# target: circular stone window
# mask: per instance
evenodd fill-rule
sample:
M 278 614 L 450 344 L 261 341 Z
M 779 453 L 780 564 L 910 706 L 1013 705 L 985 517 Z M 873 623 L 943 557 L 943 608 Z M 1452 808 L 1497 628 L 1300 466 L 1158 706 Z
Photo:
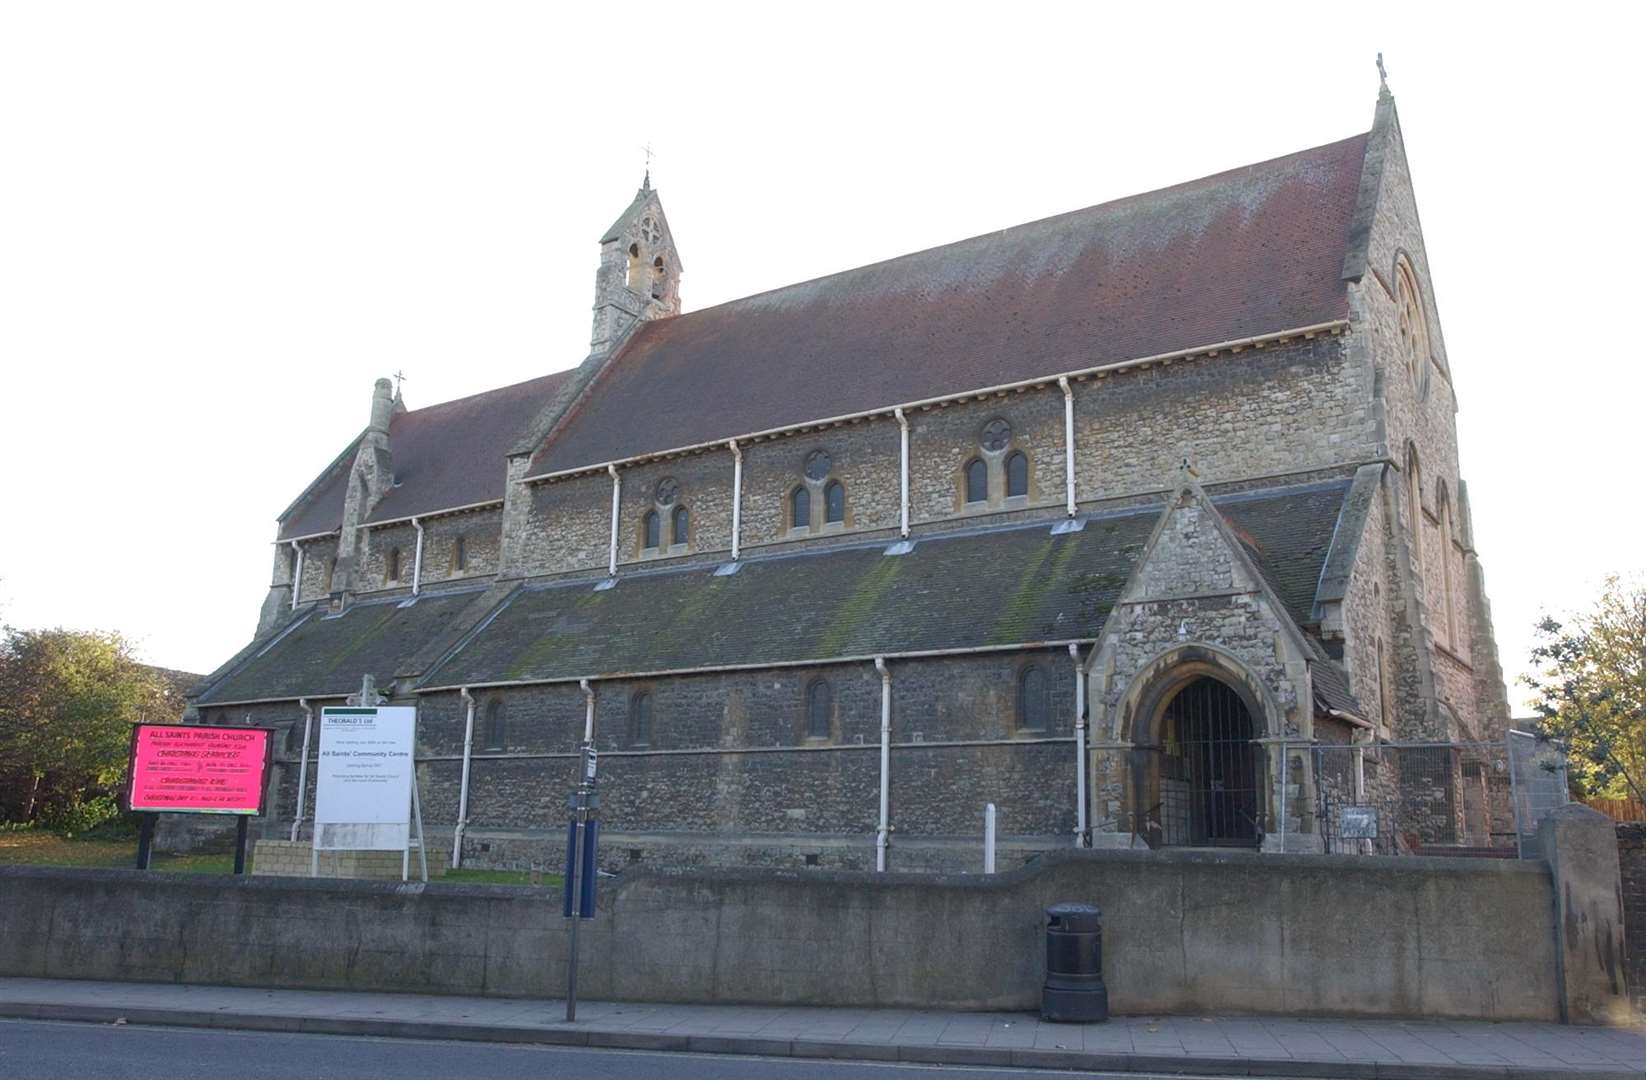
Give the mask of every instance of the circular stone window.
M 984 449 L 993 452 L 1003 451 L 1011 441 L 1011 428 L 1008 422 L 1002 418 L 996 418 L 987 423 L 983 429 L 981 440 L 981 444 Z
M 826 478 L 832 470 L 832 457 L 827 451 L 819 449 L 808 454 L 804 463 L 804 472 L 806 477 L 815 481 L 820 481 Z
M 675 478 L 669 477 L 659 481 L 655 493 L 655 500 L 658 505 L 669 506 L 675 503 L 679 494 L 679 486 Z

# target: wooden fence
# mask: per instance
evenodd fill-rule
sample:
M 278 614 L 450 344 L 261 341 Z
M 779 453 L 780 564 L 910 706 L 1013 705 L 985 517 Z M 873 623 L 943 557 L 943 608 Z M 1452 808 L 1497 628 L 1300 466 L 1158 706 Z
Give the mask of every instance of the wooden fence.
M 1630 800 L 1589 798 L 1581 801 L 1586 805 L 1619 821 L 1632 822 L 1646 822 L 1646 804 Z

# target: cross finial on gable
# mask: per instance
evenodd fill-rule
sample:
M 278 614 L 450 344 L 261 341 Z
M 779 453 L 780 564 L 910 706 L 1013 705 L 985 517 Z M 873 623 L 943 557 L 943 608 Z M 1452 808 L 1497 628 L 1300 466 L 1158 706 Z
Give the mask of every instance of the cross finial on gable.
M 1380 51 L 1377 55 L 1376 64 L 1380 79 L 1380 95 L 1388 95 L 1390 92 L 1387 83 L 1387 74 L 1383 59 L 1383 55 Z
M 350 695 L 346 700 L 347 704 L 354 706 L 365 706 L 370 707 L 382 704 L 387 700 L 376 690 L 374 676 L 366 673 L 362 678 L 361 690 L 356 694 Z
M 401 386 L 406 377 L 404 375 L 403 370 L 397 370 L 393 375 L 395 382 L 395 397 L 398 398 L 401 396 Z
M 654 155 L 649 140 L 642 148 L 645 158 L 645 173 L 641 191 L 650 191 L 650 181 L 649 177 L 650 163 Z

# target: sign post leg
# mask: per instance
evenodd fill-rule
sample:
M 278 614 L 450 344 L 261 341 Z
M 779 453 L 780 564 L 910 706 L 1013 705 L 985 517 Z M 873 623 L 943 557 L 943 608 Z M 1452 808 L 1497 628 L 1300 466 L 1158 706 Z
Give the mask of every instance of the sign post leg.
M 580 798 L 576 813 L 574 849 L 568 883 L 571 893 L 571 920 L 568 963 L 568 988 L 566 1018 L 567 1022 L 575 1022 L 577 989 L 579 924 L 582 920 L 580 903 L 582 890 L 579 875 L 582 868 L 584 839 L 587 810 Z
M 426 841 L 421 814 L 417 775 L 414 767 L 412 778 L 411 802 L 413 822 L 416 828 L 418 843 L 418 849 L 421 881 L 426 885 L 428 881 L 428 867 L 426 851 Z
M 145 813 L 141 815 L 139 836 L 135 867 L 139 870 L 148 870 L 150 866 L 150 861 L 154 831 L 158 813 Z
M 249 816 L 240 814 L 237 818 L 236 831 L 236 841 L 233 874 L 238 875 L 243 875 L 245 871 L 249 826 Z

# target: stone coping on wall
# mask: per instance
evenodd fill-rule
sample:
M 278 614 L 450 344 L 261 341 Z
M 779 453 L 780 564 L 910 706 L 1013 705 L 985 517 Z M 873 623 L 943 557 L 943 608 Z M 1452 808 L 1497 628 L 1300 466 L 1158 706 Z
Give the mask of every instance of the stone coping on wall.
M 984 891 L 1006 891 L 1061 864 L 1095 862 L 1114 865 L 1185 866 L 1259 866 L 1366 871 L 1375 870 L 1397 876 L 1429 877 L 1445 875 L 1548 878 L 1549 871 L 1543 860 L 1479 859 L 1436 856 L 1398 856 L 1276 853 L 1203 849 L 1167 850 L 1065 850 L 1049 851 L 1027 865 L 991 874 L 888 870 L 884 872 L 828 869 L 715 866 L 640 866 L 613 877 L 601 892 L 601 904 L 610 903 L 623 888 L 650 880 L 754 883 L 859 885 L 885 889 L 938 887 Z M 250 876 L 211 879 L 224 887 L 267 887 L 404 896 L 407 889 L 438 890 L 440 895 L 508 896 L 545 891 L 541 887 L 447 882 L 409 883 L 340 878 L 262 878 Z M 202 879 L 194 874 L 109 868 L 0 866 L 0 883 L 8 877 L 65 877 L 108 882 L 131 881 L 133 875 L 195 884 Z

